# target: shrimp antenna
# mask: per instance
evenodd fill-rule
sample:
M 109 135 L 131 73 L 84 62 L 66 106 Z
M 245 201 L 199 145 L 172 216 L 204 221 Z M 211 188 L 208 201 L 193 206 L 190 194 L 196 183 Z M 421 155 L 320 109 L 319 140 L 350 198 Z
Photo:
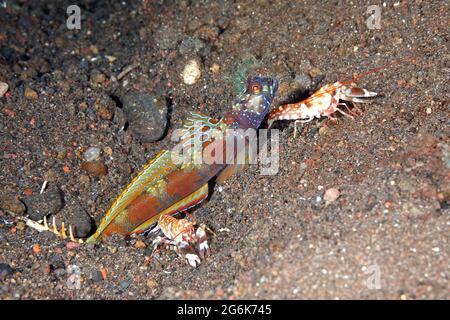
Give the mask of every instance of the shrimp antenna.
M 352 82 L 356 82 L 360 79 L 365 77 L 373 73 L 375 73 L 387 68 L 390 67 L 394 66 L 403 62 L 405 61 L 403 60 L 411 60 L 414 58 L 412 57 L 408 57 L 410 58 L 402 59 L 398 59 L 390 62 L 386 64 L 368 71 L 353 77 L 352 79 L 348 81 L 344 81 L 344 84 L 349 84 Z

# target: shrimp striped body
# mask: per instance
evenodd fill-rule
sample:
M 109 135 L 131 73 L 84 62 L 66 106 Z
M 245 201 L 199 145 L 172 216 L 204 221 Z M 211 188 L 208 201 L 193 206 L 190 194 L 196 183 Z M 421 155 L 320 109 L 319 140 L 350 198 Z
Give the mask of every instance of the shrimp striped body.
M 193 223 L 185 219 L 177 219 L 170 215 L 164 215 L 159 218 L 158 224 L 165 236 L 170 239 L 174 241 L 181 238 L 186 235 L 190 235 L 190 232 L 193 227 Z
M 370 102 L 364 98 L 374 97 L 378 94 L 358 87 L 352 84 L 347 86 L 344 82 L 334 82 L 336 83 L 326 85 L 317 91 L 312 95 L 306 99 L 292 104 L 281 105 L 269 114 L 268 119 L 269 126 L 271 126 L 274 121 L 281 120 L 295 120 L 303 123 L 311 121 L 315 118 L 325 117 L 332 118 L 333 113 L 338 112 L 346 116 L 353 118 L 350 114 L 352 113 L 346 104 L 339 101 L 341 100 L 356 103 L 363 103 Z M 340 105 L 347 109 L 347 113 L 338 108 Z
M 161 230 L 165 237 L 158 236 L 153 242 L 155 250 L 162 244 L 172 245 L 178 254 L 185 257 L 188 264 L 194 267 L 200 264 L 202 259 L 209 255 L 210 251 L 206 235 L 206 226 L 202 224 L 197 228 L 194 223 L 184 218 L 182 219 L 177 219 L 170 215 L 161 215 L 158 221 L 158 228 Z

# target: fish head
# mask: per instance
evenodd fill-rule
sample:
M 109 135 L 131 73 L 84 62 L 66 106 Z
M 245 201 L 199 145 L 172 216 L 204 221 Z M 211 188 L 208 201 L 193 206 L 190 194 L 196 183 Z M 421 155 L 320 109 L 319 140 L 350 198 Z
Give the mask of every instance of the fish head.
M 257 128 L 259 126 L 266 115 L 278 89 L 278 82 L 275 78 L 257 76 L 248 78 L 246 88 L 233 107 L 233 113 L 239 117 L 241 121 L 237 121 L 245 126 Z

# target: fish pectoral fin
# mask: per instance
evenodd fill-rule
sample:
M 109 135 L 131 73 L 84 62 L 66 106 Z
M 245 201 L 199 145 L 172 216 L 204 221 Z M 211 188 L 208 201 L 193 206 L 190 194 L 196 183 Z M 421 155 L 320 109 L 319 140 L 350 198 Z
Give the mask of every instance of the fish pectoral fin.
M 200 188 L 195 191 L 186 197 L 177 202 L 159 213 L 143 223 L 134 229 L 131 233 L 140 233 L 145 231 L 163 215 L 172 215 L 179 212 L 186 210 L 198 204 L 207 198 L 209 189 L 208 182 Z

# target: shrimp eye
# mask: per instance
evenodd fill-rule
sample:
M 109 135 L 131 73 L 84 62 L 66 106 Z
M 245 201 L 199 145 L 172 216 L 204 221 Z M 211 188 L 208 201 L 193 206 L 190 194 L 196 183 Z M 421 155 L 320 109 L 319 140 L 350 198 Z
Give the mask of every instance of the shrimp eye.
M 252 83 L 250 86 L 250 92 L 253 94 L 259 94 L 262 90 L 261 84 L 257 83 Z

